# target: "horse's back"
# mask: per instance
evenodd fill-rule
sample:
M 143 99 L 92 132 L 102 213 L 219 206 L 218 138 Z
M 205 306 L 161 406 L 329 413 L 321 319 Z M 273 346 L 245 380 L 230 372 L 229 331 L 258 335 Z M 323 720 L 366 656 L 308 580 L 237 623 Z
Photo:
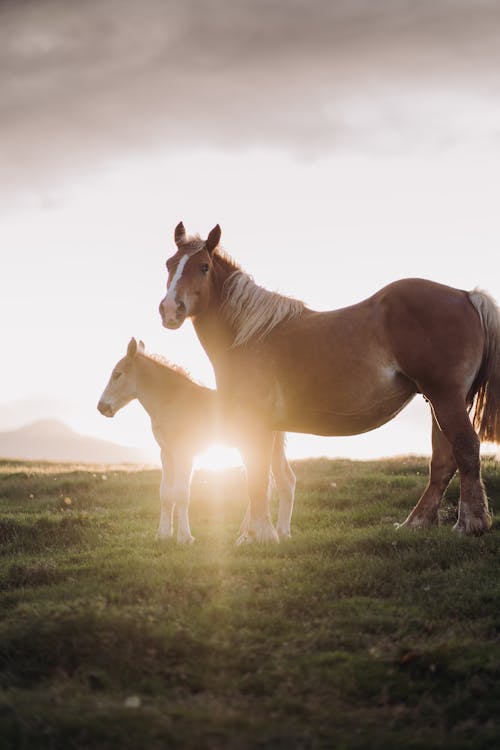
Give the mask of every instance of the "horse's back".
M 283 421 L 282 429 L 299 431 L 294 422 L 301 422 L 306 426 L 301 429 L 319 434 L 352 434 L 376 427 L 391 418 L 417 392 L 434 393 L 436 388 L 457 389 L 468 392 L 477 376 L 483 358 L 484 338 L 479 317 L 466 292 L 422 279 L 406 279 L 390 283 L 371 297 L 351 306 L 326 312 L 307 310 L 303 316 L 278 326 L 261 350 L 270 366 L 263 369 L 265 379 L 279 381 L 282 400 L 301 415 L 289 424 Z M 249 365 L 248 355 L 242 353 L 245 366 Z M 251 389 L 257 389 L 252 379 Z

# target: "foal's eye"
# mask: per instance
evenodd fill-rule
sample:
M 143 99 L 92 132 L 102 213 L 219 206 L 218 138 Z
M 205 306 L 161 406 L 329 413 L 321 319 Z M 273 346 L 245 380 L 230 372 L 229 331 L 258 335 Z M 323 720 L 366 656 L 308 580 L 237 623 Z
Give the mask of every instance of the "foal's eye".
M 118 371 L 115 371 L 112 376 L 113 380 L 117 380 L 121 377 L 122 373 Z
M 203 274 L 207 274 L 209 271 L 209 264 L 205 263 L 201 265 L 201 270 Z

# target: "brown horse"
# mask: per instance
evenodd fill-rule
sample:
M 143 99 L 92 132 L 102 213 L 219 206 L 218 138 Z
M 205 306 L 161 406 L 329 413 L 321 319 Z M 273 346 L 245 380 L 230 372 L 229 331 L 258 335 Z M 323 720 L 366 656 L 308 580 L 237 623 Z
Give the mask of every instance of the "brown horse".
M 328 312 L 316 312 L 300 302 L 263 289 L 218 247 L 222 230 L 217 224 L 206 240 L 187 236 L 182 222 L 175 229 L 176 252 L 167 262 L 168 276 L 166 296 L 159 305 L 164 327 L 176 329 L 190 316 L 197 334 L 214 367 L 219 392 L 226 415 L 244 427 L 247 440 L 244 449 L 248 473 L 251 519 L 244 541 L 277 540 L 269 515 L 267 480 L 273 443 L 273 429 L 327 435 L 349 435 L 373 430 L 393 418 L 418 392 L 424 395 L 432 409 L 432 454 L 429 483 L 403 526 L 428 527 L 438 523 L 438 508 L 445 489 L 458 468 L 461 480 L 461 495 L 456 530 L 479 535 L 491 527 L 491 517 L 480 473 L 480 439 L 500 442 L 500 314 L 492 298 L 480 291 L 466 292 L 421 279 L 406 279 L 394 282 L 358 304 Z
M 114 367 L 111 376 L 98 404 L 98 410 L 109 418 L 134 399 L 138 399 L 150 417 L 154 436 L 161 450 L 162 474 L 160 489 L 161 513 L 157 536 L 163 539 L 173 536 L 173 512 L 175 507 L 178 519 L 177 543 L 190 544 L 195 540 L 191 534 L 188 511 L 193 457 L 216 440 L 238 445 L 238 431 L 229 429 L 220 418 L 215 391 L 197 384 L 181 369 L 154 355 L 147 354 L 143 343 L 131 338 L 126 355 Z M 285 436 L 281 433 L 276 435 L 271 465 L 279 501 L 278 518 L 278 532 L 282 538 L 289 537 L 295 486 L 295 476 L 285 456 Z M 250 520 L 247 516 L 242 525 L 244 529 Z

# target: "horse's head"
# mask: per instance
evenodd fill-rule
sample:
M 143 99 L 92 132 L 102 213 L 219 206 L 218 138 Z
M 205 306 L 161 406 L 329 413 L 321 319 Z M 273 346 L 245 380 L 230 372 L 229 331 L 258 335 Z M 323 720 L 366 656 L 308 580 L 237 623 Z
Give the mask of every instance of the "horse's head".
M 220 225 L 216 225 L 209 234 L 206 240 L 187 237 L 184 226 L 181 221 L 175 229 L 175 240 L 177 247 L 177 252 L 167 260 L 166 266 L 168 271 L 167 292 L 160 304 L 159 309 L 164 328 L 178 329 L 187 317 L 195 317 L 206 308 L 209 298 L 213 254 L 219 243 L 221 235 Z
M 136 358 L 138 352 L 142 353 L 144 350 L 144 345 L 141 340 L 138 344 L 133 337 L 129 343 L 126 356 L 117 362 L 113 370 L 107 385 L 100 399 L 97 407 L 101 414 L 107 417 L 113 417 L 117 411 L 137 397 Z

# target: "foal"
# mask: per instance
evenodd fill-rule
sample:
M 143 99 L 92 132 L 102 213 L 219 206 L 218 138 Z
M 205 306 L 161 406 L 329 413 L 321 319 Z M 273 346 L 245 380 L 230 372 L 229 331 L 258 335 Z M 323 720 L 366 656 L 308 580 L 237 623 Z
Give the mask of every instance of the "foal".
M 237 445 L 239 441 L 234 431 L 230 432 L 220 419 L 216 391 L 196 384 L 181 368 L 170 365 L 154 355 L 146 354 L 144 344 L 132 338 L 128 345 L 127 354 L 115 366 L 97 407 L 104 416 L 113 417 L 117 411 L 136 398 L 150 416 L 153 434 L 161 450 L 162 474 L 160 489 L 161 508 L 158 537 L 164 539 L 173 536 L 173 511 L 176 506 L 178 519 L 177 543 L 188 544 L 194 541 L 190 529 L 188 511 L 193 458 L 211 443 L 222 439 Z M 278 532 L 281 538 L 289 537 L 295 486 L 295 476 L 284 454 L 285 434 L 277 432 L 271 468 L 279 499 Z M 242 525 L 248 522 L 248 515 Z

